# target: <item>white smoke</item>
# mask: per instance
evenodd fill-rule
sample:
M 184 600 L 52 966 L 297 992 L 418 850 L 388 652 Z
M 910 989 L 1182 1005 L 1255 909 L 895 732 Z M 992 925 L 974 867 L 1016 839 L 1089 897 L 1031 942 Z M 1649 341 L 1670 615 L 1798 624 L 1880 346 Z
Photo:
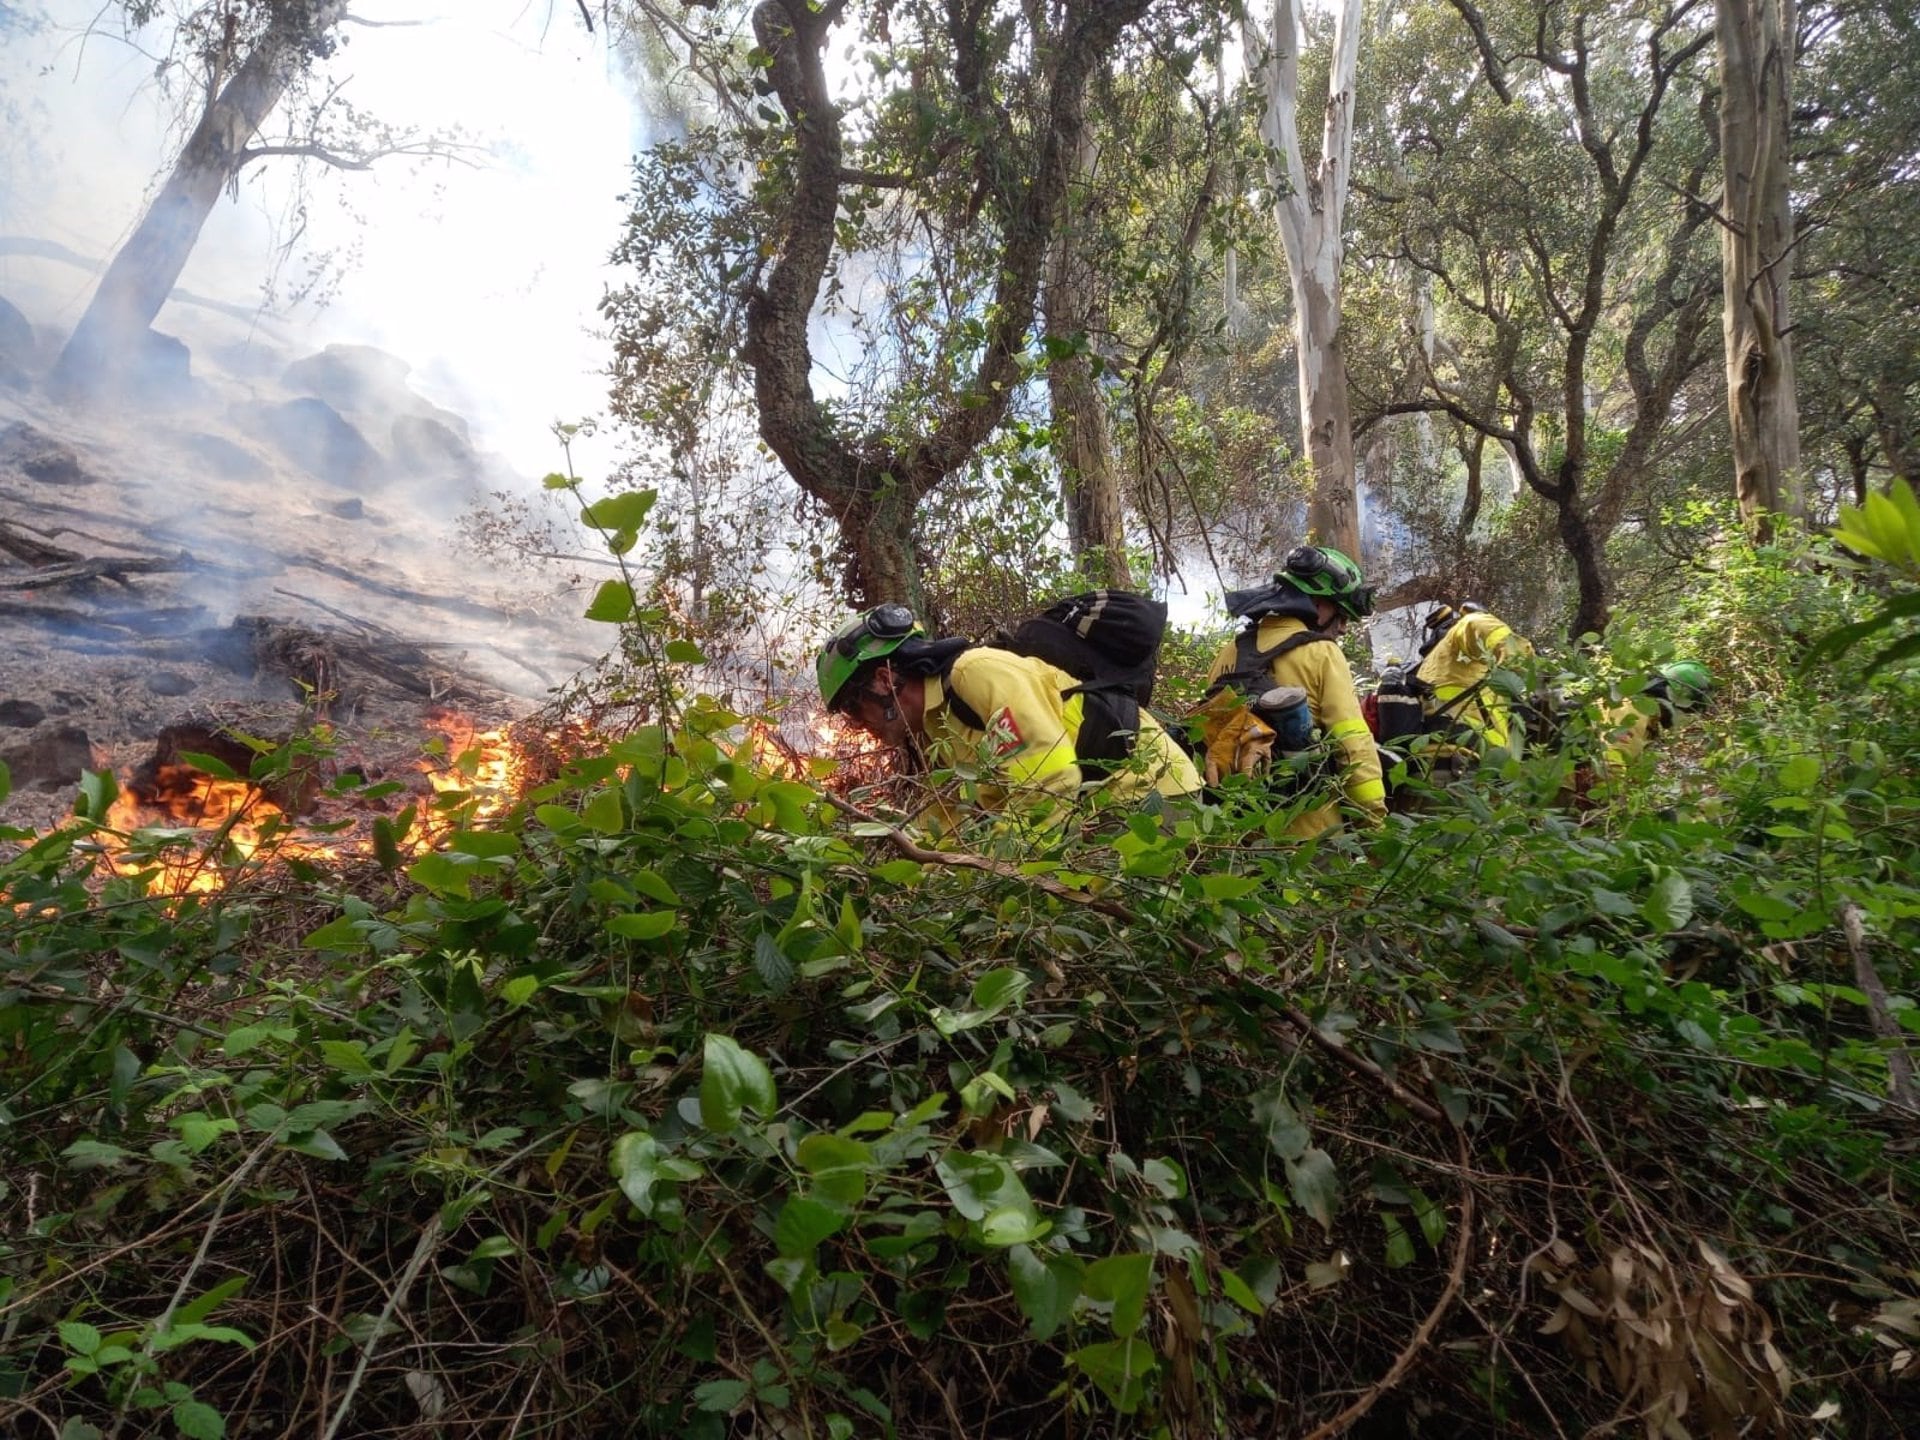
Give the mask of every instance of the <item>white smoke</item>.
M 640 114 L 600 36 L 588 36 L 575 11 L 538 0 L 466 0 L 442 14 L 422 14 L 421 5 L 369 0 L 354 12 L 379 28 L 354 27 L 329 70 L 353 105 L 401 132 L 458 129 L 477 149 L 471 166 L 398 157 L 367 173 L 334 173 L 310 164 L 303 205 L 289 160 L 255 162 L 209 221 L 176 293 L 216 302 L 248 320 L 238 337 L 292 358 L 332 342 L 376 345 L 411 364 L 413 388 L 470 420 L 474 440 L 532 478 L 560 464 L 548 426 L 599 411 L 604 397 L 605 344 L 591 334 L 632 154 L 644 140 Z M 153 30 L 126 41 L 95 0 L 45 0 L 43 23 L 23 35 L 16 3 L 0 57 L 0 97 L 19 121 L 0 145 L 0 235 L 48 242 L 98 265 L 129 232 L 179 142 L 179 96 L 154 82 L 165 35 Z M 69 330 L 93 291 L 93 273 L 14 246 L 0 248 L 0 289 L 41 327 Z M 313 268 L 347 258 L 329 292 L 276 312 L 261 297 L 270 275 L 279 296 L 301 291 Z M 194 314 L 176 299 L 154 326 L 195 343 Z M 298 233 L 284 259 L 275 252 Z

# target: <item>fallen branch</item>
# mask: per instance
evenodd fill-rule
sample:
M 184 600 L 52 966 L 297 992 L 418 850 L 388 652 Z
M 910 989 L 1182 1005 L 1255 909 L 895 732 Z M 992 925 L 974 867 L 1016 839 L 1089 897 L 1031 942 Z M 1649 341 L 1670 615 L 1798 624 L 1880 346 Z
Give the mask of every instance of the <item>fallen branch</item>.
M 347 1416 L 388 1322 L 404 1309 L 407 1297 L 419 1272 L 431 1254 L 438 1248 L 442 1235 L 441 1217 L 436 1213 L 422 1229 L 413 1254 L 398 1280 L 362 1349 L 358 1361 L 322 1439 L 334 1440 Z
M 1859 988 L 1867 997 L 1872 1028 L 1876 1036 L 1887 1044 L 1887 1057 L 1889 1096 L 1893 1102 L 1911 1112 L 1920 1113 L 1920 1097 L 1916 1097 L 1913 1062 L 1905 1046 L 1901 1028 L 1892 1013 L 1889 996 L 1873 962 L 1868 947 L 1861 909 L 1853 901 L 1841 904 L 1840 916 L 1852 958 L 1855 977 Z
M 1303 1440 L 1329 1440 L 1345 1432 L 1404 1378 L 1462 1291 L 1475 1223 L 1474 1193 L 1466 1179 L 1468 1157 L 1464 1137 L 1455 1131 L 1455 1141 L 1462 1174 L 1460 1218 L 1457 1225 L 1453 1257 L 1445 1287 L 1436 1302 L 1384 1375 L 1337 1415 L 1303 1436 Z
M 62 584 L 108 579 L 124 584 L 128 574 L 173 573 L 200 569 L 199 561 L 183 550 L 175 557 L 94 557 L 0 578 L 0 590 L 36 590 Z
M 0 549 L 33 566 L 39 566 L 76 561 L 84 558 L 81 554 L 34 538 L 23 529 L 0 521 Z
M 130 627 L 103 620 L 84 611 L 62 607 L 32 605 L 0 598 L 0 616 L 16 617 L 45 624 L 63 630 L 70 634 L 105 640 L 126 640 L 134 637 L 135 633 Z

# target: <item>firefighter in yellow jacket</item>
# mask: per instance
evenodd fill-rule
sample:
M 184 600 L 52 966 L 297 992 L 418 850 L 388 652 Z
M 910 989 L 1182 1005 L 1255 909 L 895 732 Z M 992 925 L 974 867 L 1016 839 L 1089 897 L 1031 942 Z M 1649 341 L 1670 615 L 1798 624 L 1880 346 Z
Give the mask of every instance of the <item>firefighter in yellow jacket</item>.
M 1171 798 L 1197 793 L 1202 785 L 1194 765 L 1150 713 L 1123 697 L 1090 694 L 1076 678 L 1042 660 L 953 638 L 930 639 L 909 608 L 888 603 L 855 617 L 828 641 L 815 663 L 820 690 L 828 708 L 852 720 L 884 742 L 916 752 L 935 765 L 982 759 L 992 770 L 993 781 L 981 789 L 982 804 L 1040 809 L 1056 817 L 1086 784 L 1096 782 L 1117 798 L 1136 798 L 1152 790 Z M 1110 757 L 1118 749 L 1124 759 L 1083 760 L 1083 754 Z
M 1487 680 L 1493 668 L 1509 660 L 1534 653 L 1532 645 L 1503 621 L 1470 601 L 1457 606 L 1442 604 L 1427 615 L 1417 680 L 1422 684 L 1429 731 L 1474 740 L 1477 751 L 1517 746 L 1522 741 L 1505 698 Z M 1441 752 L 1462 753 L 1457 745 Z
M 1641 754 L 1652 737 L 1676 724 L 1677 713 L 1701 709 L 1710 695 L 1713 679 L 1708 668 L 1694 660 L 1682 660 L 1660 666 L 1642 687 L 1639 695 L 1602 710 L 1601 721 L 1605 744 L 1599 769 L 1603 773 L 1620 772 Z
M 1241 635 L 1223 645 L 1208 675 L 1210 687 L 1235 675 L 1249 660 L 1272 686 L 1304 689 L 1312 721 L 1331 750 L 1339 773 L 1337 798 L 1298 817 L 1288 829 L 1293 836 L 1314 836 L 1341 823 L 1343 806 L 1365 824 L 1380 824 L 1386 816 L 1385 790 L 1378 751 L 1362 714 L 1350 667 L 1337 642 L 1348 622 L 1372 613 L 1373 595 L 1356 563 L 1336 549 L 1302 545 L 1291 552 L 1271 585 L 1227 595 L 1228 610 L 1248 622 Z M 1253 773 L 1266 760 L 1275 736 L 1243 706 L 1238 714 L 1208 736 L 1208 779 L 1230 772 Z

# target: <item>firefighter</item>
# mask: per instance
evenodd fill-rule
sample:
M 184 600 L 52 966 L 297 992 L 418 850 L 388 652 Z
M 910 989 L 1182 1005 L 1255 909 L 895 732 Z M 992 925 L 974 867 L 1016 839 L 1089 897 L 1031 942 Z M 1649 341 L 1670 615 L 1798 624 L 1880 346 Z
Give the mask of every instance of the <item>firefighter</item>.
M 1096 784 L 1116 798 L 1133 799 L 1152 791 L 1173 799 L 1201 790 L 1198 770 L 1153 716 L 1125 695 L 1085 684 L 1043 660 L 956 638 L 931 639 L 908 607 L 887 603 L 856 616 L 827 641 L 815 662 L 820 692 L 828 707 L 890 745 L 906 749 L 933 765 L 981 759 L 993 774 L 979 797 L 990 808 L 1034 809 L 1056 820 L 1084 785 Z
M 1653 737 L 1676 723 L 1678 712 L 1693 712 L 1704 706 L 1712 691 L 1712 674 L 1706 666 L 1691 659 L 1676 661 L 1659 667 L 1636 695 L 1602 711 L 1603 758 L 1598 768 L 1603 773 L 1621 771 L 1640 755 Z
M 1459 773 L 1491 749 L 1517 750 L 1525 740 L 1506 700 L 1489 682 L 1493 669 L 1507 661 L 1533 654 L 1533 646 L 1503 621 L 1470 600 L 1459 605 L 1441 604 L 1428 614 L 1423 625 L 1422 657 L 1416 676 L 1421 689 L 1427 731 L 1442 738 L 1435 751 L 1436 771 Z
M 1379 756 L 1361 709 L 1349 663 L 1337 642 L 1349 622 L 1372 613 L 1373 595 L 1356 563 L 1336 549 L 1303 544 L 1290 552 L 1271 585 L 1227 594 L 1228 611 L 1247 622 L 1241 634 L 1221 647 L 1209 674 L 1210 699 L 1201 706 L 1210 780 L 1228 773 L 1252 774 L 1271 766 L 1276 733 L 1259 719 L 1262 686 L 1304 691 L 1306 707 L 1330 758 L 1335 795 L 1291 822 L 1289 833 L 1298 837 L 1314 836 L 1340 824 L 1345 813 L 1371 826 L 1385 821 L 1385 790 Z M 1229 685 L 1254 703 L 1235 703 Z

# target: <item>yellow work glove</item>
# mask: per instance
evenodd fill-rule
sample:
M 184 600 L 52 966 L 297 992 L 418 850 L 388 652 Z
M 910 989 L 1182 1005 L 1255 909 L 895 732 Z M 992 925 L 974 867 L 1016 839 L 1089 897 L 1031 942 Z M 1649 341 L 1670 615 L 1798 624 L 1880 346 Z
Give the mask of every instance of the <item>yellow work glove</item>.
M 1212 787 L 1227 775 L 1255 775 L 1269 762 L 1276 740 L 1276 732 L 1250 710 L 1243 707 L 1227 717 L 1207 741 L 1203 771 L 1205 783 Z

